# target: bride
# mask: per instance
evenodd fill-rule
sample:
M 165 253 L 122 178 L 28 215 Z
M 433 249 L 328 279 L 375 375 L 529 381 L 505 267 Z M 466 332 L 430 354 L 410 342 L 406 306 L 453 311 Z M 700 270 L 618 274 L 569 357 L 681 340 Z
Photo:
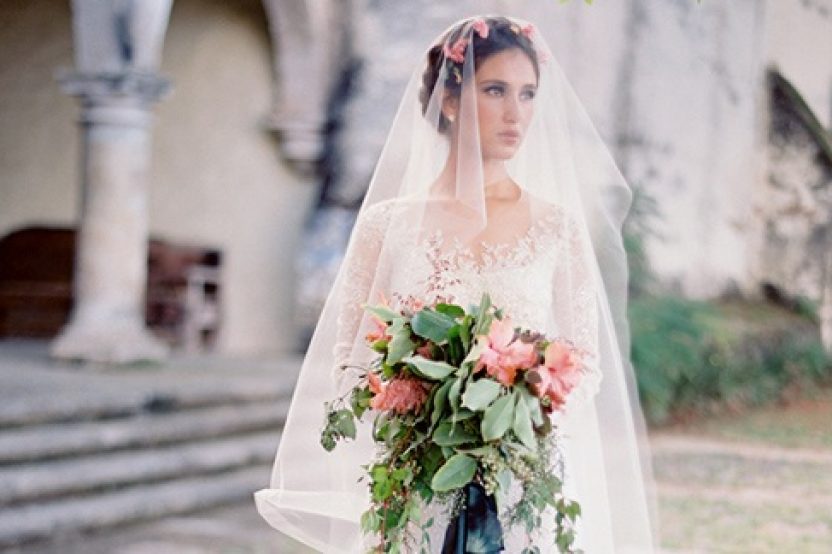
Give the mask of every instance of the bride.
M 374 354 L 364 343 L 373 326 L 361 304 L 384 301 L 399 309 L 443 300 L 465 306 L 477 303 L 485 291 L 516 325 L 569 339 L 589 354 L 583 379 L 562 408 L 549 415 L 558 432 L 551 435 L 555 454 L 551 469 L 563 482 L 564 494 L 582 505 L 573 546 L 588 553 L 650 553 L 657 547 L 657 511 L 646 433 L 630 362 L 626 308 L 627 272 L 620 227 L 630 205 L 631 192 L 538 31 L 528 22 L 500 16 L 478 16 L 457 22 L 436 39 L 411 77 L 356 222 L 341 269 L 326 302 L 302 366 L 277 453 L 270 487 L 254 494 L 259 512 L 273 527 L 322 552 L 365 552 L 373 545 L 361 532 L 360 517 L 370 504 L 367 486 L 358 481 L 375 455 L 370 417 L 359 423 L 356 438 L 327 453 L 318 442 L 324 402 L 352 388 L 359 375 L 351 368 L 368 364 Z M 545 511 L 542 525 L 531 534 L 503 524 L 504 551 L 514 553 L 536 546 L 538 552 L 554 552 L 554 515 Z M 451 507 L 434 502 L 424 507 L 421 521 L 430 541 L 430 552 L 441 552 Z M 515 484 L 497 498 L 501 520 L 521 492 Z

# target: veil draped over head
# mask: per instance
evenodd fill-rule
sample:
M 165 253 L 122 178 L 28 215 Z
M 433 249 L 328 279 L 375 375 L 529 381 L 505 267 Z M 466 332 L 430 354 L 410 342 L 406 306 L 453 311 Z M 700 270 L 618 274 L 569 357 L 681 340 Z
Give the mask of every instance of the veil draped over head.
M 376 453 L 371 436 L 372 411 L 359 422 L 356 439 L 340 443 L 331 453 L 324 450 L 319 441 L 324 419 L 324 403 L 349 390 L 363 374 L 352 367 L 365 365 L 375 356 L 364 341 L 374 324 L 360 304 L 429 302 L 438 298 L 476 302 L 484 291 L 511 316 L 516 325 L 568 338 L 590 353 L 585 379 L 573 393 L 564 411 L 550 414 L 565 436 L 564 450 L 570 481 L 565 485 L 582 507 L 578 544 L 588 553 L 646 553 L 658 546 L 657 509 L 647 436 L 629 356 L 629 334 L 626 316 L 627 268 L 620 229 L 631 202 L 631 191 L 539 32 L 525 20 L 482 15 L 455 23 L 432 44 L 410 79 L 362 205 L 341 266 L 306 353 L 278 449 L 270 487 L 254 493 L 258 510 L 273 527 L 323 552 L 361 552 L 360 518 L 371 501 L 366 480 L 358 482 Z M 552 272 L 533 270 L 539 260 L 550 260 Z

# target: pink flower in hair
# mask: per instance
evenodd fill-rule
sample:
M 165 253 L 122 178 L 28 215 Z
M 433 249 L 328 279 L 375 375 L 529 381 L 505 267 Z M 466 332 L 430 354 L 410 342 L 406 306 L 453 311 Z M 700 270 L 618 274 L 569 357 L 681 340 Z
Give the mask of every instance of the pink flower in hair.
M 489 29 L 488 25 L 485 21 L 481 19 L 476 19 L 473 24 L 472 27 L 479 35 L 482 39 L 486 39 L 489 33 Z
M 466 39 L 460 37 L 451 47 L 447 42 L 445 45 L 443 50 L 445 57 L 461 64 L 464 60 L 464 56 L 467 43 Z
M 533 34 L 535 33 L 535 28 L 533 24 L 532 23 L 528 23 L 528 24 L 522 27 L 521 31 L 527 38 L 531 39 Z

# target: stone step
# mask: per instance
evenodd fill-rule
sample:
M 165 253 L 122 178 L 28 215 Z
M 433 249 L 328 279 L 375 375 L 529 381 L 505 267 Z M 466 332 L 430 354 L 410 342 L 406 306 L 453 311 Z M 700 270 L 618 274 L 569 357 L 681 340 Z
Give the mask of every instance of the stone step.
M 77 498 L 62 499 L 28 504 L 24 506 L 0 509 L 0 548 L 7 548 L 28 542 L 58 537 L 63 534 L 72 534 L 201 510 L 230 503 L 249 500 L 253 503 L 253 492 L 268 485 L 271 464 L 262 464 L 217 474 L 203 475 L 148 485 L 133 486 L 118 490 Z
M 102 452 L 139 448 L 208 439 L 261 430 L 277 431 L 286 415 L 291 399 L 283 398 L 275 401 L 261 402 L 241 405 L 204 408 L 164 414 L 145 414 L 121 420 L 42 425 L 4 430 L 0 435 L 0 464 L 4 465 L 46 460 Z
M 54 461 L 28 463 L 4 469 L 0 475 L 0 507 L 82 493 L 86 494 L 141 483 L 149 483 L 197 474 L 214 473 L 249 465 L 267 463 L 273 461 L 280 435 L 279 431 L 269 431 L 216 440 L 164 447 L 94 455 Z
M 208 380 L 199 382 L 181 377 L 177 381 L 149 384 L 148 379 L 111 383 L 101 378 L 102 383 L 89 376 L 83 379 L 68 380 L 64 374 L 56 377 L 50 373 L 42 378 L 56 380 L 55 386 L 59 387 L 62 380 L 67 381 L 63 390 L 53 392 L 41 397 L 24 389 L 19 395 L 4 398 L 4 402 L 0 406 L 0 430 L 35 425 L 117 419 L 150 413 L 167 412 L 252 402 L 263 402 L 291 396 L 294 384 L 290 374 L 269 382 L 262 379 L 230 380 L 226 383 Z M 95 389 L 98 393 L 90 394 L 90 389 Z

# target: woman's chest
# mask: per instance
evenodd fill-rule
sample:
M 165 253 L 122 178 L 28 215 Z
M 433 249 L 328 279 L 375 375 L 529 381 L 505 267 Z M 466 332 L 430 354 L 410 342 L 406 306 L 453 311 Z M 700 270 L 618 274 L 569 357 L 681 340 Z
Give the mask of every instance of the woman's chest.
M 483 293 L 488 293 L 494 305 L 500 308 L 516 322 L 525 327 L 542 329 L 546 323 L 552 300 L 552 280 L 558 256 L 558 245 L 553 242 L 546 245 L 538 243 L 534 235 L 526 236 L 512 244 L 503 244 L 492 246 L 481 244 L 476 254 L 469 248 L 436 235 L 421 244 L 410 247 L 392 273 L 390 289 L 394 295 L 413 296 L 428 304 L 438 301 L 451 302 L 465 307 L 479 303 Z

